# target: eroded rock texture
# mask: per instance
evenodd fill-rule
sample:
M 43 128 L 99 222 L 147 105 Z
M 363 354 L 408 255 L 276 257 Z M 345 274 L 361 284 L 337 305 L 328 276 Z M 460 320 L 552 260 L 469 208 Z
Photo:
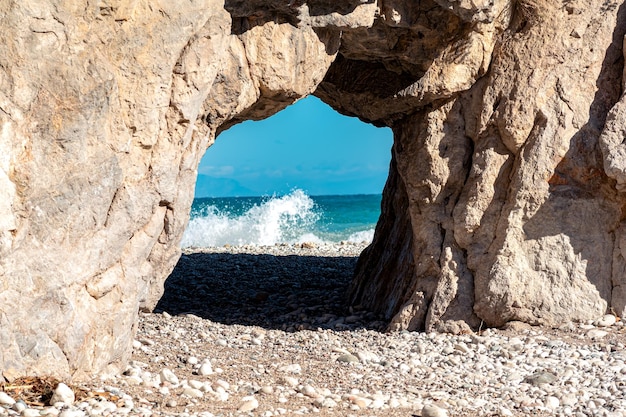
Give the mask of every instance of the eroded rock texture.
M 5 38 L 0 47 L 0 277 L 0 369 L 6 375 L 33 373 L 81 376 L 121 367 L 128 360 L 138 308 L 152 309 L 161 295 L 163 282 L 178 259 L 180 239 L 188 217 L 199 159 L 213 141 L 218 128 L 231 120 L 266 116 L 313 92 L 335 57 L 340 35 L 270 20 L 234 34 L 235 21 L 220 1 L 32 1 L 1 2 L 0 22 Z
M 573 319 L 595 318 L 611 308 L 620 316 L 626 315 L 626 233 L 622 227 L 626 166 L 622 44 L 626 23 L 624 6 L 618 1 L 478 0 L 317 0 L 223 1 L 24 0 L 0 2 L 0 152 L 0 371 L 7 377 L 23 374 L 54 374 L 79 378 L 100 372 L 117 370 L 128 360 L 138 308 L 151 309 L 160 297 L 164 281 L 178 259 L 180 239 L 188 218 L 199 159 L 218 133 L 243 120 L 265 118 L 313 92 L 340 112 L 395 130 L 393 158 L 375 241 L 361 257 L 352 291 L 352 301 L 385 314 L 394 329 L 464 331 L 481 324 L 497 326 L 513 319 L 550 325 Z
M 388 115 L 395 132 L 394 158 L 398 176 L 392 175 L 385 192 L 384 212 L 375 241 L 361 259 L 352 299 L 391 317 L 391 328 L 465 331 L 481 323 L 496 327 L 514 319 L 536 324 L 557 325 L 569 320 L 596 318 L 610 308 L 622 317 L 626 312 L 622 211 L 624 117 L 622 105 L 623 38 L 625 27 L 624 5 L 617 2 L 535 1 L 494 2 L 499 12 L 484 14 L 489 8 L 475 8 L 473 15 L 453 1 L 447 9 L 472 27 L 463 35 L 454 36 L 461 63 L 481 61 L 474 57 L 482 50 L 482 65 L 469 65 L 465 71 L 455 70 L 456 82 L 444 81 L 441 85 L 459 85 L 455 91 L 435 90 L 442 95 L 417 94 L 420 103 L 412 103 L 414 114 Z M 439 62 L 434 59 L 427 70 L 442 77 L 457 65 L 453 54 L 443 54 L 442 70 L 432 70 Z M 407 243 L 393 242 L 393 247 L 411 248 L 412 256 L 385 257 L 391 235 Z M 417 91 L 426 84 L 421 80 L 402 91 Z M 482 48 L 471 47 L 479 35 Z M 405 234 L 407 218 L 413 234 Z M 451 23 L 454 18 L 436 20 Z

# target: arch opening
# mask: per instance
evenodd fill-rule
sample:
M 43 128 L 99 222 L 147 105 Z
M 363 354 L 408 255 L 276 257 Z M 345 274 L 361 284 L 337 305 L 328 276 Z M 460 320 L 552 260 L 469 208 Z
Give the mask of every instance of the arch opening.
M 207 151 L 199 167 L 191 218 L 182 243 L 182 247 L 200 247 L 230 245 L 269 245 L 285 243 L 330 243 L 371 241 L 375 224 L 379 218 L 382 190 L 387 177 L 391 155 L 392 133 L 389 128 L 379 128 L 339 114 L 316 97 L 309 96 L 271 117 L 261 121 L 250 121 L 239 124 L 222 133 Z
M 376 314 L 350 306 L 347 297 L 359 254 L 371 242 L 379 215 L 383 187 L 387 177 L 391 156 L 392 132 L 339 114 L 316 97 L 309 96 L 266 120 L 245 122 L 224 131 L 207 151 L 201 163 L 191 218 L 182 243 L 184 253 L 165 284 L 165 292 L 154 311 L 175 314 L 189 313 L 225 324 L 255 325 L 289 331 L 323 328 L 346 330 L 357 328 L 383 329 L 385 324 Z

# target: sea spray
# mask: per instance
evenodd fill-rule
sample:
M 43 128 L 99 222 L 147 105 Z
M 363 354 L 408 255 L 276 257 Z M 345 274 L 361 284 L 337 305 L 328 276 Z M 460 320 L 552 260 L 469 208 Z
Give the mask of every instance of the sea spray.
M 353 242 L 372 241 L 373 229 L 379 214 L 380 196 L 359 195 L 355 196 L 320 196 L 312 197 L 300 190 L 295 190 L 285 196 L 229 198 L 203 198 L 195 200 L 190 222 L 183 238 L 182 247 L 207 247 L 229 245 L 273 245 L 279 243 L 352 241 Z
M 278 243 L 296 241 L 298 237 L 310 231 L 319 217 L 314 208 L 315 204 L 312 199 L 300 190 L 296 190 L 286 196 L 270 198 L 258 204 L 254 204 L 240 215 L 241 207 L 235 207 L 231 211 L 227 205 L 223 209 L 213 205 L 204 207 L 202 216 L 193 217 L 183 238 L 182 247 L 192 246 L 201 247 L 219 246 L 227 244 L 238 245 L 272 245 Z

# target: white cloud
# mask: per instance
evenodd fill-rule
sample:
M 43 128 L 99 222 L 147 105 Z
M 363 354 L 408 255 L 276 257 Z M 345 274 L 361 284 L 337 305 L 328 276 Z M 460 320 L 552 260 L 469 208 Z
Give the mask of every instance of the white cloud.
M 235 171 L 234 167 L 230 165 L 224 166 L 199 166 L 199 173 L 205 175 L 215 177 L 228 177 L 233 175 Z

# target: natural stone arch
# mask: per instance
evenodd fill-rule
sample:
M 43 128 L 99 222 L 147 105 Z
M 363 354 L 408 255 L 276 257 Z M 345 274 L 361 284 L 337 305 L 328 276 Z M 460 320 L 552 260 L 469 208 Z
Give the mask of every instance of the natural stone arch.
M 454 1 L 354 0 L 262 1 L 100 2 L 66 1 L 5 2 L 0 7 L 5 42 L 0 45 L 0 316 L 0 369 L 4 375 L 30 374 L 85 375 L 120 368 L 128 360 L 138 308 L 152 309 L 162 292 L 162 284 L 180 254 L 178 244 L 187 220 L 199 158 L 218 132 L 241 120 L 268 117 L 300 97 L 314 93 L 339 111 L 395 130 L 394 159 L 384 196 L 383 213 L 374 242 L 362 256 L 353 287 L 353 301 L 387 315 L 393 328 L 466 331 L 481 321 L 496 326 L 513 319 L 548 326 L 568 320 L 593 318 L 611 308 L 622 317 L 626 312 L 623 218 L 623 160 L 622 41 L 625 29 L 624 6 L 615 0 L 557 3 L 542 0 Z

